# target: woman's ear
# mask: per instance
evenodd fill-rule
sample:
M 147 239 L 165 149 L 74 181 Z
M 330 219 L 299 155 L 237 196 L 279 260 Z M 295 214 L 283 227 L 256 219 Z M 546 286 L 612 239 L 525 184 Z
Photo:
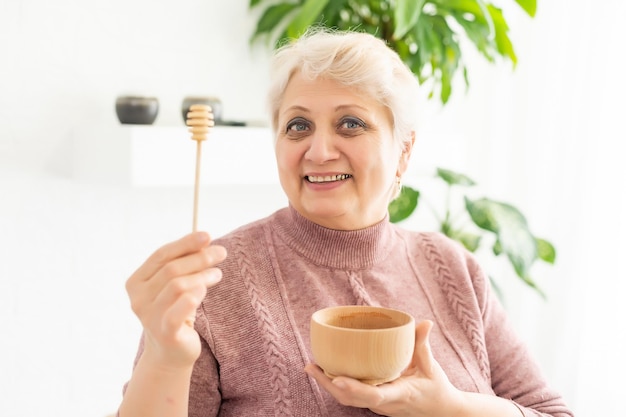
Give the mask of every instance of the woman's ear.
M 396 175 L 398 177 L 402 177 L 402 176 L 408 167 L 408 165 L 415 140 L 415 131 L 411 131 L 411 136 L 410 140 L 403 143 L 403 150 L 401 154 Z

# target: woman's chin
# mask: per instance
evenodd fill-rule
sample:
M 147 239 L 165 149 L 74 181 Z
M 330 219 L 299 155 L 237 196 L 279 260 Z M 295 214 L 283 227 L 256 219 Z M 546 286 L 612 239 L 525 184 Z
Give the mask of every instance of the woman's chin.
M 375 221 L 369 221 L 365 215 L 361 215 L 340 206 L 336 205 L 332 207 L 317 207 L 307 206 L 305 211 L 298 211 L 306 218 L 324 227 L 339 230 L 355 230 L 364 228 L 371 225 Z
M 335 203 L 333 204 L 310 204 L 303 206 L 303 211 L 301 214 L 317 223 L 324 225 L 335 224 L 349 218 L 348 212 Z

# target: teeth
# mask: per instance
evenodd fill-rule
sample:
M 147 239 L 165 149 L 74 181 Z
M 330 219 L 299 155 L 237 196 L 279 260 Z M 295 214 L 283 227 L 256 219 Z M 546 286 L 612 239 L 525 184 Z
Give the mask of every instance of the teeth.
M 346 179 L 350 177 L 350 175 L 346 174 L 339 174 L 341 175 L 323 176 L 307 176 L 308 181 L 314 183 L 331 182 L 338 181 Z

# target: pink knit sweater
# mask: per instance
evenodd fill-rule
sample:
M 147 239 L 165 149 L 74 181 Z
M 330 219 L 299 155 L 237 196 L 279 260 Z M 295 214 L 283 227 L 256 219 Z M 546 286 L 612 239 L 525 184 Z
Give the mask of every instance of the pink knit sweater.
M 504 311 L 492 294 L 483 272 L 470 255 L 454 242 L 439 234 L 410 232 L 386 221 L 365 229 L 356 231 L 337 231 L 324 228 L 308 221 L 291 208 L 285 208 L 266 218 L 238 229 L 216 242 L 227 247 L 229 255 L 221 266 L 224 276 L 222 282 L 210 289 L 198 313 L 196 326 L 203 343 L 203 350 L 194 368 L 190 396 L 189 417 L 232 416 L 375 416 L 370 410 L 341 406 L 303 372 L 304 365 L 313 361 L 309 346 L 309 319 L 314 310 L 333 305 L 377 305 L 404 310 L 412 314 L 417 320 L 428 319 L 435 323 L 430 338 L 433 353 L 452 383 L 461 390 L 497 395 L 514 401 L 526 416 L 569 417 L 573 415 L 558 394 L 550 390 L 524 346 L 507 325 Z

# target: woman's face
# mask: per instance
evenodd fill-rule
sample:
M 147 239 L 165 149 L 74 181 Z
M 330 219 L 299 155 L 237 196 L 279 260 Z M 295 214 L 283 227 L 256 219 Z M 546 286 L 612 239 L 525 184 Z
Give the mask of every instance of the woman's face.
M 322 78 L 311 81 L 296 73 L 289 82 L 278 110 L 276 153 L 280 181 L 292 206 L 302 215 L 312 221 L 325 227 L 341 230 L 356 230 L 375 224 L 385 217 L 390 199 L 397 186 L 396 177 L 405 171 L 412 142 L 408 146 L 407 151 L 403 153 L 392 137 L 393 128 L 391 115 L 388 109 L 376 101 L 334 81 Z

